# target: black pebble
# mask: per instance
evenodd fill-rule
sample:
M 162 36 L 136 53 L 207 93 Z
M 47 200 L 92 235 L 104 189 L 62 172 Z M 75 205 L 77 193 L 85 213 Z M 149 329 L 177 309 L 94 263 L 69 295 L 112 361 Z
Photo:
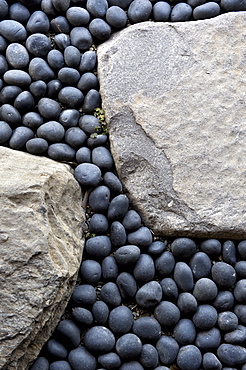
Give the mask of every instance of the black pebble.
M 89 30 L 93 36 L 97 39 L 101 41 L 103 41 L 107 40 L 110 36 L 111 32 L 111 28 L 108 23 L 106 23 L 103 19 L 99 18 L 96 18 L 92 20 L 89 25 Z
M 105 367 L 105 369 L 111 369 L 118 368 L 121 364 L 121 360 L 119 356 L 115 353 L 113 352 L 109 352 L 109 353 L 102 355 L 98 357 L 98 361 L 101 365 Z
M 18 126 L 13 132 L 11 137 L 9 141 L 9 146 L 13 149 L 20 150 L 24 148 L 26 143 L 28 140 L 33 138 L 34 137 L 34 133 L 30 128 L 23 126 Z
M 23 41 L 26 39 L 27 35 L 27 33 L 25 27 L 20 23 L 14 20 L 2 20 L 0 23 L 0 34 L 9 41 L 14 42 Z
M 85 308 L 81 307 L 74 307 L 72 311 L 72 318 L 76 321 L 79 326 L 86 327 L 90 326 L 93 322 L 93 317 L 91 312 Z
M 116 284 L 112 282 L 109 282 L 102 286 L 100 293 L 101 295 L 101 299 L 107 304 L 115 307 L 120 305 L 121 303 L 121 296 L 118 288 Z
M 38 155 L 42 154 L 46 152 L 48 148 L 48 143 L 45 139 L 39 138 L 32 138 L 26 142 L 26 148 L 29 153 Z
M 39 33 L 46 34 L 49 30 L 50 24 L 49 20 L 47 16 L 43 11 L 38 10 L 34 12 L 33 12 L 29 18 L 27 23 L 26 25 L 26 29 L 29 33 L 33 34 L 34 33 Z
M 172 9 L 170 17 L 172 22 L 189 21 L 192 15 L 192 8 L 190 5 L 183 2 L 176 4 Z
M 241 344 L 245 342 L 246 340 L 246 327 L 242 325 L 238 325 L 234 330 L 224 335 L 224 341 L 231 344 Z
M 196 346 L 192 345 L 187 345 L 182 347 L 181 347 L 178 353 L 177 359 L 177 363 L 179 367 L 183 370 L 196 370 L 200 369 L 200 366 L 202 362 L 202 355 L 200 351 Z
M 61 50 L 63 50 L 71 44 L 71 40 L 69 36 L 67 34 L 63 33 L 58 33 L 60 34 L 55 35 L 54 39 L 53 39 L 56 46 Z
M 22 118 L 22 123 L 26 126 L 30 128 L 36 129 L 43 124 L 43 119 L 39 113 L 33 112 L 27 112 Z
M 72 303 L 76 306 L 82 306 L 87 307 L 93 305 L 96 300 L 96 292 L 95 288 L 91 285 L 87 284 L 83 284 L 75 287 L 73 292 L 71 298 Z
M 84 342 L 86 347 L 92 352 L 102 353 L 109 352 L 114 348 L 115 342 L 115 338 L 112 332 L 107 328 L 103 326 L 93 326 L 93 327 L 89 329 L 86 333 L 84 337 Z
M 208 3 L 197 6 L 193 11 L 193 16 L 195 20 L 212 18 L 220 14 L 220 5 L 215 2 L 208 2 Z
M 103 185 L 101 186 L 99 186 L 91 191 L 91 194 L 90 192 L 88 203 L 92 210 L 92 211 L 97 212 L 103 212 L 107 211 L 109 205 L 110 197 L 110 192 L 109 188 Z
M 199 331 L 196 337 L 195 344 L 201 351 L 211 351 L 215 349 L 217 349 L 221 342 L 221 336 L 220 331 L 216 328 L 214 327 L 209 330 L 205 331 Z
M 80 330 L 76 324 L 73 321 L 69 320 L 62 320 L 58 325 L 55 331 L 55 335 L 59 340 L 63 344 L 64 344 L 66 348 L 71 349 L 78 347 L 80 343 Z
M 148 308 L 156 306 L 161 300 L 162 298 L 162 289 L 160 285 L 157 281 L 151 281 L 142 286 L 137 292 L 136 297 L 136 301 L 139 306 L 143 308 Z
M 97 130 L 95 129 L 100 129 L 100 124 L 98 118 L 92 115 L 83 115 L 79 120 L 79 127 L 88 134 L 91 134 L 95 132 Z
M 108 221 L 106 217 L 102 214 L 96 213 L 94 214 L 93 214 L 90 220 L 89 227 L 89 232 L 99 234 L 107 232 L 108 228 Z
M 133 298 L 135 295 L 137 291 L 137 285 L 136 281 L 132 275 L 130 273 L 126 272 L 123 272 L 119 274 L 116 280 L 120 293 L 122 298 L 125 299 Z
M 15 99 L 22 91 L 22 90 L 20 87 L 16 86 L 10 86 L 12 85 L 3 87 L 1 91 L 0 92 L 0 100 L 2 104 L 9 104 L 13 103 Z
M 66 109 L 62 111 L 59 117 L 59 122 L 66 128 L 73 127 L 77 126 L 79 119 L 79 111 L 75 109 Z
M 65 142 L 71 146 L 77 148 L 81 147 L 83 145 L 87 138 L 87 136 L 84 132 L 83 130 L 82 130 L 78 127 L 72 127 L 68 129 L 67 128 L 65 135 Z
M 30 76 L 27 72 L 17 69 L 13 70 L 9 70 L 5 72 L 3 76 L 3 80 L 10 85 L 23 86 L 30 85 L 31 81 L 31 77 Z M 30 74 L 30 71 L 29 72 Z
M 116 193 L 121 193 L 122 191 L 122 185 L 120 181 L 116 175 L 114 173 L 110 172 L 106 172 L 103 177 L 104 183 L 104 184 L 110 188 L 110 190 L 111 190 Z M 124 218 L 122 222 L 123 224 L 124 220 Z M 126 229 L 125 223 L 124 226 Z
M 101 277 L 101 265 L 96 261 L 87 259 L 81 263 L 80 270 L 80 274 L 83 280 L 83 282 L 85 282 L 89 284 L 95 285 L 100 281 Z
M 174 326 L 179 320 L 180 318 L 180 311 L 178 307 L 173 303 L 168 301 L 163 301 L 155 308 L 154 315 L 157 320 L 158 320 L 161 325 L 168 327 Z
M 79 89 L 76 88 L 71 86 L 68 86 L 61 89 L 58 95 L 58 100 L 68 108 L 76 108 L 81 106 L 83 102 L 84 98 L 83 94 L 82 93 Z
M 55 69 L 59 69 L 63 67 L 64 65 L 64 57 L 62 53 L 59 50 L 53 49 L 48 53 L 47 58 L 48 63 L 50 66 L 51 67 Z
M 208 352 L 203 355 L 203 363 L 202 361 L 203 369 L 206 370 L 220 370 L 222 369 L 222 365 L 218 358 L 212 352 Z
M 92 150 L 92 163 L 96 164 L 101 170 L 109 170 L 112 168 L 113 164 L 113 159 L 111 154 L 109 150 L 106 148 L 102 146 L 98 146 Z
M 49 369 L 50 370 L 72 370 L 72 369 L 68 362 L 63 360 L 61 361 L 56 361 L 51 363 Z
M 217 354 L 219 358 L 223 365 L 232 366 L 236 366 L 242 364 L 244 364 L 246 360 L 246 348 L 237 345 L 227 344 L 221 344 L 217 350 Z
M 140 250 L 137 246 L 133 245 L 128 245 L 120 247 L 116 250 L 114 255 L 115 259 L 119 265 L 126 266 L 129 264 L 131 264 L 135 263 L 138 259 L 140 255 Z
M 76 153 L 76 161 L 78 164 L 83 163 L 91 163 L 91 153 L 90 149 L 86 147 L 83 147 L 79 149 Z
M 48 149 L 48 156 L 52 159 L 59 161 L 61 161 L 72 162 L 74 158 L 75 154 L 75 150 L 71 147 L 68 145 L 64 143 L 53 143 L 55 144 L 51 144 Z
M 105 258 L 104 258 L 102 262 L 102 275 L 105 280 L 112 280 L 117 278 L 118 274 L 118 266 L 113 256 L 109 256 Z
M 146 341 L 154 342 L 158 340 L 161 336 L 161 331 L 162 331 L 160 323 L 155 319 L 156 318 L 145 316 L 147 317 L 141 317 L 136 320 L 134 320 L 132 330 L 134 334 L 135 334 L 143 340 Z
M 71 6 L 66 12 L 66 17 L 70 23 L 74 26 L 83 26 L 89 23 L 90 19 L 90 15 L 88 11 L 85 9 L 81 7 Z
M 240 257 L 244 260 L 246 260 L 246 240 L 242 240 L 244 241 L 239 242 L 238 247 L 238 251 L 240 255 Z
M 92 37 L 88 29 L 84 27 L 74 27 L 70 33 L 71 43 L 72 45 L 76 47 L 81 51 L 88 50 L 92 44 Z
M 177 285 L 173 279 L 171 278 L 165 278 L 160 281 L 161 288 L 162 287 L 164 298 L 166 298 L 169 300 L 174 300 L 178 298 L 178 289 Z
M 238 261 L 235 265 L 235 269 L 237 274 L 241 276 L 239 277 L 246 278 L 246 261 Z
M 51 28 L 53 32 L 57 34 L 62 33 L 69 34 L 70 28 L 69 24 L 66 18 L 62 16 L 58 16 L 58 17 L 53 18 L 50 23 Z
M 177 356 L 179 350 L 179 346 L 176 340 L 170 336 L 162 335 L 156 344 L 156 348 L 159 355 L 160 361 L 163 365 L 168 365 L 172 364 L 175 360 Z
M 9 45 L 6 50 L 6 58 L 8 62 L 13 68 L 22 69 L 27 66 L 27 65 L 29 62 L 29 55 L 27 49 L 22 45 L 18 43 L 13 43 Z
M 109 314 L 109 309 L 105 302 L 101 301 L 97 301 L 93 304 L 92 308 L 92 312 L 95 323 L 102 325 L 106 324 Z
M 195 298 L 191 293 L 185 292 L 183 293 L 182 293 L 178 296 L 177 305 L 182 313 L 192 313 L 196 312 L 198 304 Z
M 154 279 L 155 273 L 155 267 L 153 259 L 147 254 L 140 254 L 140 256 L 135 265 L 133 272 L 134 277 L 138 283 L 143 284 L 144 284 Z
M 173 276 L 173 278 L 180 289 L 184 291 L 190 291 L 193 289 L 194 285 L 193 275 L 191 270 L 189 266 L 184 262 L 177 262 L 175 266 Z
M 112 245 L 116 247 L 120 247 L 124 245 L 126 242 L 126 232 L 124 227 L 119 221 L 115 221 L 111 224 L 110 233 L 110 238 Z
M 148 0 L 135 0 L 133 1 L 132 1 L 128 9 L 128 17 L 131 23 L 137 23 L 141 22 L 146 21 L 149 19 L 152 9 L 152 5 L 150 1 Z
M 134 230 L 139 229 L 139 228 L 141 225 L 141 219 L 138 213 L 134 210 L 129 210 L 124 217 L 122 221 L 122 223 L 127 230 Z
M 138 245 L 136 246 L 143 247 L 148 247 L 152 242 L 152 235 L 149 228 L 142 226 L 137 230 L 131 233 L 129 233 L 127 239 L 128 239 L 128 243 Z
M 46 347 L 46 348 L 49 354 L 53 358 L 57 360 L 62 360 L 66 358 L 68 353 L 66 348 L 60 342 L 55 339 L 51 339 L 47 342 Z
M 156 270 L 159 274 L 163 276 L 167 276 L 172 272 L 175 265 L 175 260 L 172 253 L 168 251 L 164 251 L 161 255 L 161 256 L 156 259 L 155 264 Z
M 109 25 L 118 29 L 122 28 L 126 25 L 127 21 L 127 16 L 123 9 L 117 6 L 113 6 L 109 8 L 106 13 L 106 20 Z
M 12 105 L 8 104 L 3 104 L 0 108 L 0 119 L 6 122 L 11 125 L 19 125 L 21 122 L 21 118 L 20 114 Z
M 64 58 L 65 62 L 68 67 L 77 68 L 80 63 L 81 58 L 81 54 L 79 50 L 74 46 L 68 46 L 64 51 Z
M 193 322 L 196 326 L 198 328 L 202 330 L 208 330 L 212 328 L 215 324 L 217 321 L 217 317 L 218 317 L 216 309 L 212 306 L 207 304 L 206 304 L 198 306 L 196 313 L 193 316 Z
M 233 294 L 229 291 L 219 291 L 217 296 L 213 304 L 216 309 L 220 311 L 226 311 L 232 309 L 232 308 L 234 304 L 234 298 Z
M 54 100 L 49 98 L 41 98 L 38 103 L 38 108 L 40 115 L 48 120 L 55 119 L 59 117 L 61 110 L 60 104 Z
M 82 108 L 83 112 L 86 114 L 92 114 L 94 111 L 94 109 L 100 107 L 101 102 L 101 98 L 100 94 L 97 90 L 93 89 L 90 89 L 85 96 L 84 101 Z
M 101 179 L 101 172 L 99 168 L 96 165 L 88 163 L 82 163 L 77 166 L 75 170 L 75 177 L 82 186 L 97 186 Z
M 77 83 L 80 78 L 80 73 L 74 68 L 68 67 L 64 67 L 60 69 L 58 73 L 58 78 L 63 84 L 75 86 Z
M 189 265 L 192 271 L 193 275 L 195 279 L 198 279 L 206 277 L 210 274 L 212 265 L 211 261 L 207 254 L 203 252 L 196 252 L 190 260 Z
M 81 370 L 81 368 L 91 370 L 96 370 L 97 365 L 97 361 L 95 357 L 90 354 L 91 353 L 86 350 L 86 348 L 82 346 L 78 346 L 78 347 L 69 352 L 68 358 L 69 362 L 74 370 Z
M 32 82 L 29 87 L 30 90 L 33 95 L 37 98 L 42 98 L 45 94 L 47 86 L 45 82 L 41 80 L 37 80 L 39 81 Z
M 214 239 L 208 239 L 202 242 L 200 247 L 202 251 L 210 256 L 218 256 L 221 252 L 222 248 L 221 244 L 218 240 Z
M 171 12 L 171 7 L 168 3 L 163 1 L 158 1 L 160 2 L 155 3 L 153 7 L 153 17 L 155 21 L 159 21 L 164 22 L 168 20 Z
M 133 315 L 131 311 L 128 307 L 124 306 L 120 306 L 115 308 L 110 312 L 108 321 L 110 329 L 117 335 L 122 334 L 129 332 L 132 327 L 134 321 L 133 319 Z
M 30 12 L 27 7 L 26 7 L 22 4 L 20 2 L 12 4 L 9 8 L 9 15 L 10 19 L 15 20 L 21 23 L 26 23 L 28 20 L 30 16 Z
M 201 278 L 196 282 L 193 290 L 193 294 L 197 301 L 210 301 L 216 298 L 218 291 L 217 287 L 214 281 L 208 278 Z
M 101 235 L 99 236 L 93 237 L 87 240 L 85 246 L 85 251 L 90 255 L 98 258 L 102 258 L 107 256 L 110 254 L 111 250 L 111 244 L 110 240 L 107 236 L 103 235 Z
M 10 126 L 4 121 L 0 121 L 0 144 L 3 144 L 7 142 L 11 136 L 12 134 L 12 130 Z
M 109 204 L 107 216 L 110 221 L 120 221 L 126 214 L 128 210 L 129 205 L 129 201 L 126 195 L 120 194 L 112 199 L 110 204 Z
M 142 343 L 138 336 L 134 334 L 130 333 L 126 334 L 125 334 L 118 339 L 116 343 L 116 351 L 121 358 L 129 360 L 133 359 L 139 355 L 142 349 Z
M 49 370 L 49 364 L 48 360 L 44 357 L 39 357 L 34 363 L 31 367 L 30 370 Z
M 94 52 L 96 51 L 87 51 L 83 53 L 79 67 L 79 71 L 82 73 L 86 72 L 90 72 L 94 70 L 96 66 L 97 60 L 97 54 Z
M 233 293 L 236 300 L 241 303 L 246 303 L 246 279 L 242 279 L 238 281 L 235 286 L 234 289 Z
M 189 258 L 191 258 L 196 252 L 196 245 L 194 241 L 188 238 L 178 238 L 174 240 L 171 245 L 171 250 L 174 256 L 182 259 Z
M 29 64 L 29 73 L 31 77 L 34 81 L 41 80 L 45 82 L 47 82 L 54 78 L 55 76 L 53 71 L 46 62 L 45 60 L 39 57 L 36 57 L 32 59 Z
M 175 340 L 181 345 L 185 345 L 192 344 L 194 341 L 196 337 L 196 329 L 194 324 L 191 320 L 187 319 L 181 319 L 176 325 L 173 332 Z
M 97 89 L 98 85 L 98 79 L 94 73 L 90 72 L 87 72 L 83 74 L 78 82 L 77 87 L 82 91 L 88 91 L 92 89 Z
M 159 359 L 158 352 L 154 346 L 150 344 L 144 344 L 142 347 L 142 349 L 140 355 L 140 361 L 142 365 L 146 368 L 153 368 L 158 365 Z
M 225 289 L 231 288 L 234 284 L 236 280 L 236 272 L 234 268 L 230 265 L 224 262 L 216 262 L 212 267 L 211 271 L 212 277 L 214 281 L 217 285 L 219 287 Z
M 17 96 L 14 102 L 14 107 L 22 114 L 28 111 L 32 111 L 35 107 L 35 103 L 34 98 L 30 92 L 28 91 L 23 91 Z
M 91 15 L 92 15 L 95 17 L 104 17 L 108 8 L 108 2 L 105 0 L 99 0 L 95 1 L 91 0 L 88 0 L 86 4 L 87 9 Z
M 64 128 L 63 127 L 59 122 L 55 121 L 50 121 L 41 125 L 37 130 L 37 136 L 45 139 L 48 141 L 55 142 L 60 141 L 63 139 L 65 132 Z

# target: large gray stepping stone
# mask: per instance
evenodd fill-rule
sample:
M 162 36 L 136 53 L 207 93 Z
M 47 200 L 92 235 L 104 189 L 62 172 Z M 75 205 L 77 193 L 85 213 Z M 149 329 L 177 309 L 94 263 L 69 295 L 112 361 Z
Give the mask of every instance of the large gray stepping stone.
M 81 192 L 79 184 L 75 180 L 70 166 L 53 161 L 47 158 L 35 156 L 6 148 L 0 146 L 0 295 L 0 368 L 9 370 L 28 369 L 32 361 L 36 359 L 43 345 L 49 338 L 64 311 L 75 284 L 83 252 L 82 224 L 84 217 L 84 212 L 81 206 Z
M 116 34 L 98 48 L 98 68 L 103 105 L 109 125 L 111 148 L 119 175 L 135 207 L 141 214 L 146 225 L 159 235 L 237 238 L 246 238 L 246 53 L 246 12 L 225 14 L 209 20 L 179 23 L 158 23 L 146 22 L 129 27 Z

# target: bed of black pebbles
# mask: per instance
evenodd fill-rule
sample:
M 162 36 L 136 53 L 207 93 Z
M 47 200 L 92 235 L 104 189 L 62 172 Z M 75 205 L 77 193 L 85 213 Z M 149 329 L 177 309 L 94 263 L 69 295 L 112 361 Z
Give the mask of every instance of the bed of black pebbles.
M 210 18 L 228 11 L 246 10 L 246 0 L 225 0 L 210 2 L 203 0 L 174 1 L 122 0 L 22 0 L 18 2 L 0 0 L 0 144 L 37 155 L 45 155 L 53 159 L 70 163 L 75 169 L 75 176 L 88 196 L 85 251 L 79 274 L 80 282 L 75 288 L 64 317 L 32 366 L 31 370 L 84 370 L 107 369 L 135 370 L 148 369 L 162 370 L 169 369 L 195 370 L 200 369 L 246 369 L 246 241 L 192 240 L 188 238 L 180 238 L 166 241 L 157 239 L 142 223 L 139 214 L 133 210 L 115 173 L 114 164 L 109 148 L 106 126 L 100 100 L 99 85 L 96 72 L 96 45 L 109 38 L 111 33 L 131 24 L 148 20 L 161 21 L 183 21 Z

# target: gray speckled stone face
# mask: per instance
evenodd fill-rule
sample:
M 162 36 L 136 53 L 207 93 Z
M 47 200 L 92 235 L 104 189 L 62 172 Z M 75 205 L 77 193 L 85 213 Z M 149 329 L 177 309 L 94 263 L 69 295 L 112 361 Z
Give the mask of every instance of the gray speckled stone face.
M 116 34 L 98 48 L 98 68 L 103 105 L 110 130 L 111 148 L 119 175 L 135 207 L 141 214 L 146 225 L 159 235 L 176 235 L 236 238 L 244 238 L 246 234 L 246 214 L 245 210 L 246 168 L 245 160 L 246 150 L 245 50 L 245 31 L 246 12 L 224 14 L 214 19 L 185 23 L 155 23 L 147 22 L 132 26 Z

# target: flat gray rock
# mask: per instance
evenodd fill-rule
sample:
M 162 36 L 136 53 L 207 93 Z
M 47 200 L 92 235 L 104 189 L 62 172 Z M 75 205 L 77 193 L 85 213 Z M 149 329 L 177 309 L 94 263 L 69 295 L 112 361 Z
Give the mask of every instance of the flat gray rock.
M 82 230 L 81 226 L 84 219 L 84 212 L 81 207 L 81 194 L 80 187 L 74 178 L 73 172 L 68 165 L 58 163 L 47 158 L 35 156 L 6 148 L 0 146 L 0 299 L 0 368 L 5 370 L 28 369 L 32 361 L 36 359 L 43 345 L 49 338 L 64 311 L 75 284 L 81 260 L 83 248 Z
M 116 34 L 98 48 L 98 68 L 103 105 L 109 125 L 111 148 L 120 178 L 135 207 L 141 214 L 146 225 L 159 235 L 237 238 L 246 238 L 246 96 L 245 92 L 246 78 L 245 40 L 246 36 L 246 12 L 233 12 L 208 20 L 178 23 L 160 23 L 146 22 L 129 27 Z

